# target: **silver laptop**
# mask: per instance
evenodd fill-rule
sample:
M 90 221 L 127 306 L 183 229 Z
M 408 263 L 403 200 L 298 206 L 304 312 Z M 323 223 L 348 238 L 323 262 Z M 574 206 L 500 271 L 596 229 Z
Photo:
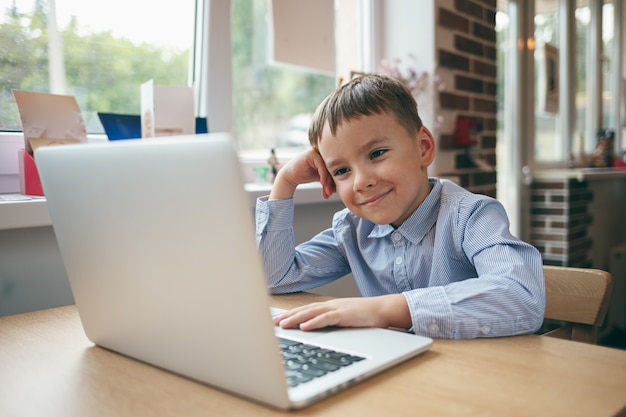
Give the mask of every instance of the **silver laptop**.
M 35 155 L 53 225 L 86 336 L 95 344 L 226 391 L 282 409 L 300 408 L 429 349 L 432 339 L 392 330 L 374 329 L 330 329 L 313 332 L 279 329 L 272 324 L 270 302 L 261 261 L 256 246 L 252 208 L 244 189 L 240 164 L 231 139 L 227 134 L 214 134 L 38 148 Z M 292 369 L 294 355 L 300 359 L 312 352 L 323 360 L 304 370 Z M 305 345 L 306 354 L 297 356 L 303 347 L 292 341 L 323 347 L 320 353 Z

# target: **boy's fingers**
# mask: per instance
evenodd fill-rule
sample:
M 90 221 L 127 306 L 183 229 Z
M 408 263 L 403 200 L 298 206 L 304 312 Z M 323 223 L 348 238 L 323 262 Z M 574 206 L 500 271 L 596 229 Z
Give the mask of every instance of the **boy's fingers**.
M 320 306 L 315 303 L 314 304 L 303 306 L 290 310 L 279 316 L 274 319 L 276 324 L 283 328 L 290 328 L 299 327 L 303 323 L 309 321 L 314 318 L 324 310 L 320 310 Z
M 332 307 L 321 303 L 315 303 L 313 304 L 297 308 L 275 318 L 276 324 L 283 328 L 299 328 L 305 331 L 315 330 L 330 326 L 339 325 L 340 317 Z
M 318 168 L 318 172 L 320 179 L 320 183 L 322 184 L 323 192 L 323 198 L 329 198 L 335 191 L 335 186 L 334 182 L 326 168 L 324 164 Z
M 300 329 L 306 331 L 314 330 L 337 325 L 338 323 L 338 318 L 332 311 L 329 311 L 319 314 L 308 320 L 304 322 L 300 323 Z

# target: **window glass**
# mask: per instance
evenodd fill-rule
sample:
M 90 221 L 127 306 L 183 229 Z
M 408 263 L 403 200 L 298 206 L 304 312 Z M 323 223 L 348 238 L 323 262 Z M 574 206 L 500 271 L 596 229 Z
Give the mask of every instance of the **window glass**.
M 587 109 L 587 79 L 585 75 L 587 71 L 588 43 L 588 34 L 590 19 L 590 11 L 588 1 L 581 1 L 581 6 L 576 8 L 575 12 L 576 50 L 576 93 L 575 97 L 576 125 L 577 136 L 573 142 L 573 153 L 580 155 L 581 152 L 589 152 L 593 149 L 591 143 L 585 146 L 585 135 L 587 123 L 587 119 L 586 115 Z
M 614 58 L 613 54 L 614 34 L 614 5 L 611 3 L 605 3 L 602 8 L 602 43 L 603 47 L 602 56 L 602 92 L 602 107 L 603 111 L 602 118 L 602 128 L 615 130 L 617 123 L 617 119 L 614 110 L 614 100 L 618 99 L 617 95 L 613 93 L 614 90 L 612 85 L 613 81 L 612 72 L 613 67 L 612 64 Z
M 511 90 L 516 87 L 507 84 L 511 78 L 510 73 L 514 71 L 513 65 L 507 65 L 512 59 L 517 50 L 512 33 L 512 26 L 508 0 L 498 0 L 495 23 L 496 37 L 497 81 L 497 102 L 498 106 L 497 121 L 497 161 L 496 165 L 497 171 L 497 190 L 498 200 L 504 205 L 511 220 L 511 230 L 517 234 L 517 209 L 516 205 L 517 195 L 517 190 L 515 186 L 515 168 L 511 163 L 511 159 L 515 153 L 516 144 L 512 130 L 514 130 L 516 122 L 512 120 L 511 114 L 515 111 L 512 109 Z
M 576 122 L 578 132 L 586 132 L 586 127 L 588 106 L 587 91 L 587 83 L 592 81 L 587 79 L 587 62 L 589 55 L 589 37 L 591 14 L 589 0 L 579 0 L 575 11 L 576 23 L 576 55 Z M 602 63 L 600 70 L 602 83 L 601 119 L 600 124 L 603 129 L 614 129 L 618 124 L 617 117 L 614 113 L 614 101 L 620 98 L 613 93 L 612 83 L 611 62 L 613 57 L 614 23 L 613 17 L 614 7 L 612 3 L 608 2 L 602 6 L 602 50 L 599 58 Z M 586 135 L 580 133 L 574 142 L 574 151 L 590 153 L 594 151 L 597 144 L 596 134 Z
M 1 3 L 0 14 L 0 130 L 22 130 L 11 89 L 19 89 L 73 95 L 77 100 L 90 133 L 102 133 L 102 128 L 95 112 L 107 112 L 140 114 L 140 85 L 152 78 L 156 85 L 189 85 L 190 71 L 190 59 L 194 38 L 195 0 L 182 0 L 172 3 L 147 0 L 110 0 L 99 2 L 80 0 L 8 0 Z
M 497 101 L 498 105 L 497 122 L 497 138 L 498 142 L 497 149 L 497 155 L 498 161 L 496 165 L 498 169 L 506 166 L 512 146 L 507 139 L 505 129 L 506 125 L 505 121 L 506 103 L 506 99 L 505 70 L 512 70 L 505 67 L 510 51 L 511 40 L 510 33 L 510 18 L 508 10 L 508 1 L 504 0 L 498 1 L 498 9 L 496 15 L 496 26 L 495 24 L 497 54 L 496 56 L 498 69 L 497 74 Z M 504 170 L 498 170 L 498 177 L 509 174 Z
M 310 118 L 317 106 L 336 86 L 337 81 L 334 75 L 271 62 L 270 55 L 270 27 L 269 23 L 270 7 L 270 0 L 232 0 L 232 30 L 233 93 L 234 133 L 241 150 L 266 149 L 278 147 L 308 146 L 308 126 Z
M 540 162 L 562 160 L 561 150 L 564 142 L 560 136 L 559 127 L 559 111 L 558 94 L 559 88 L 558 65 L 558 51 L 559 45 L 558 32 L 559 15 L 556 9 L 557 3 L 551 0 L 538 0 L 536 4 L 535 27 L 535 124 L 535 161 Z

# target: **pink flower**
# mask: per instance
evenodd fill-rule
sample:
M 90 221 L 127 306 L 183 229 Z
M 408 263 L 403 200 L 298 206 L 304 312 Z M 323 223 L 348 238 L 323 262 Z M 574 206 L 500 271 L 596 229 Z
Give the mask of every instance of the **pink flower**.
M 416 98 L 425 91 L 431 78 L 430 74 L 426 71 L 420 72 L 413 67 L 403 67 L 401 59 L 397 58 L 390 63 L 387 59 L 382 59 L 379 72 L 397 79 L 404 83 L 409 89 Z M 434 84 L 438 87 L 439 91 L 442 91 L 442 86 L 445 88 L 441 81 L 441 77 L 435 74 L 432 78 Z M 415 58 L 412 54 L 408 54 L 410 60 L 415 61 Z

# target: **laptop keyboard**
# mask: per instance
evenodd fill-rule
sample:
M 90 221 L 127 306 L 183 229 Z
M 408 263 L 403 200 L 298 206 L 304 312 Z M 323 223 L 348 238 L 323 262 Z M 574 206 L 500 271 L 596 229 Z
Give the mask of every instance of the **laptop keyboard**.
M 287 382 L 290 387 L 294 387 L 330 373 L 364 359 L 363 357 L 352 355 L 318 347 L 283 338 L 279 338 L 279 344 L 287 377 Z

